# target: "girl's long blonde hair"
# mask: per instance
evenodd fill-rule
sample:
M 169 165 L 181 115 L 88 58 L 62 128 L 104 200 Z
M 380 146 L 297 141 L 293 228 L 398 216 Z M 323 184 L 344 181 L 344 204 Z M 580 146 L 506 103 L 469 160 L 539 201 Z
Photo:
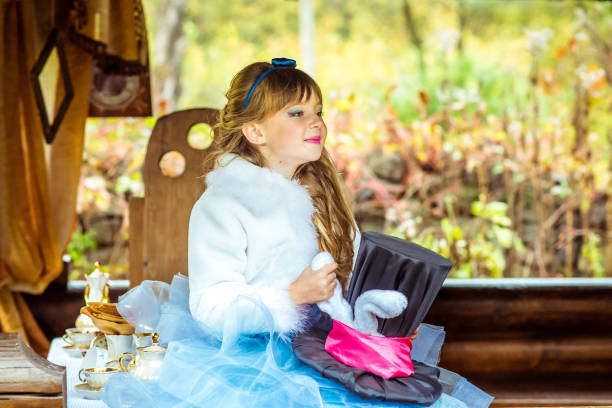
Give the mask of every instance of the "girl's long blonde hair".
M 281 68 L 268 73 L 255 89 L 246 108 L 243 107 L 247 94 L 259 75 L 273 66 L 265 62 L 257 62 L 247 66 L 235 75 L 226 94 L 227 103 L 220 113 L 213 140 L 206 153 L 203 169 L 205 174 L 217 167 L 220 157 L 227 153 L 233 153 L 260 167 L 264 167 L 264 158 L 260 151 L 243 136 L 242 127 L 247 123 L 263 121 L 289 104 L 309 100 L 312 94 L 322 100 L 322 94 L 320 88 L 310 76 L 297 68 Z M 335 166 L 324 147 L 321 156 L 318 160 L 300 165 L 293 177 L 306 187 L 316 211 L 313 216 L 313 223 L 318 233 L 319 249 L 330 253 L 338 265 L 337 277 L 345 289 L 351 272 L 354 252 L 353 239 L 357 229 L 349 207 L 344 197 Z

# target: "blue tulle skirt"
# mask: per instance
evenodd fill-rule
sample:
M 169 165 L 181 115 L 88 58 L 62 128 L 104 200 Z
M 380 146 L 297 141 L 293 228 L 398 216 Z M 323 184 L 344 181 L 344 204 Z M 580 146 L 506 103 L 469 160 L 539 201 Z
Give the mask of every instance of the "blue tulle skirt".
M 324 376 L 295 358 L 289 339 L 280 337 L 272 330 L 267 334 L 245 335 L 238 333 L 237 324 L 243 316 L 227 316 L 223 334 L 218 335 L 191 317 L 188 305 L 188 281 L 185 276 L 177 275 L 170 286 L 161 282 L 146 281 L 119 298 L 118 311 L 141 332 L 156 331 L 160 336 L 160 344 L 169 346 L 157 382 L 143 381 L 127 373 L 120 373 L 110 378 L 104 389 L 104 400 L 111 408 L 128 407 L 262 407 L 270 408 L 338 407 L 418 407 L 374 399 L 366 400 L 349 391 L 341 384 Z M 492 398 L 460 377 L 454 376 L 459 379 L 443 386 L 452 395 L 456 390 L 460 399 L 445 393 L 430 407 L 468 408 L 488 407 Z M 439 331 L 429 330 L 425 327 L 418 336 L 424 341 L 415 341 L 413 358 L 436 364 L 443 338 Z M 260 300 L 241 297 L 235 301 L 250 301 L 256 304 L 272 323 L 273 319 Z

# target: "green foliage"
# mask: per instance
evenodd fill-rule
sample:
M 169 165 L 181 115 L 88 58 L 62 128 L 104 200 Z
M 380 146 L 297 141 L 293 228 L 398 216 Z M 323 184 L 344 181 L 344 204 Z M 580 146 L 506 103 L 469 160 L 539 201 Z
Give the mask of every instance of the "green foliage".
M 142 169 L 149 136 L 155 123 L 155 118 L 114 118 L 110 119 L 89 119 L 86 124 L 86 141 L 83 160 L 82 173 L 77 200 L 77 210 L 81 221 L 73 235 L 68 251 L 73 261 L 73 271 L 70 279 L 78 279 L 91 272 L 95 261 L 101 261 L 103 270 L 110 273 L 112 280 L 125 278 L 127 258 L 127 222 L 123 225 L 113 238 L 114 242 L 110 255 L 102 258 L 98 254 L 93 258 L 96 249 L 101 249 L 96 240 L 95 219 L 103 218 L 106 214 L 126 216 L 129 196 L 141 196 L 145 193 L 142 178 Z
M 512 222 L 507 216 L 507 204 L 502 202 L 483 202 L 482 200 L 471 203 L 472 213 L 475 217 L 470 223 L 460 223 L 448 217 L 443 218 L 440 223 L 442 234 L 441 238 L 436 238 L 432 232 L 428 233 L 424 236 L 414 238 L 413 242 L 431 249 L 450 259 L 454 266 L 450 277 L 461 278 L 484 277 L 502 278 L 506 264 L 506 254 L 508 249 L 513 248 L 520 254 L 524 254 L 525 249 L 521 239 L 511 228 Z M 453 216 L 452 199 L 449 195 L 445 200 L 449 214 Z
M 606 275 L 603 260 L 602 252 L 599 245 L 601 242 L 600 236 L 590 231 L 586 238 L 586 244 L 582 246 L 581 251 L 582 258 L 580 258 L 580 270 L 592 275 L 594 277 L 605 277 Z
M 83 233 L 76 231 L 72 235 L 71 240 L 67 247 L 67 252 L 70 256 L 73 267 L 69 279 L 77 279 L 81 278 L 86 274 L 93 272 L 94 268 L 94 262 L 90 262 L 88 258 L 89 251 L 97 249 L 97 243 L 93 237 L 94 231 Z
M 590 222 L 612 196 L 612 115 L 608 114 L 612 101 L 609 60 L 602 51 L 612 46 L 612 8 L 609 2 L 506 1 L 497 2 L 437 0 L 428 2 L 374 0 L 366 2 L 333 0 L 316 2 L 316 78 L 324 93 L 324 111 L 329 130 L 327 145 L 346 183 L 346 192 L 356 211 L 385 213 L 384 231 L 434 249 L 454 262 L 453 277 L 552 276 L 610 276 L 612 261 L 605 258 L 611 245 L 601 224 Z M 250 62 L 283 56 L 300 61 L 298 1 L 271 2 L 247 0 L 216 2 L 190 0 L 182 26 L 186 44 L 180 79 L 182 92 L 176 108 L 222 107 L 232 75 Z M 78 207 L 80 214 L 125 213 L 128 196 L 142 194 L 142 162 L 154 118 L 141 119 L 109 119 L 89 121 L 83 181 Z M 144 0 L 152 55 L 157 33 L 163 29 L 154 17 L 159 13 L 167 13 L 171 2 L 164 0 Z M 405 164 L 406 171 L 401 183 L 387 181 L 372 167 L 390 158 Z M 413 40 L 403 6 L 411 5 L 413 27 L 421 46 Z M 581 244 L 578 252 L 566 247 L 579 236 Z M 124 228 L 116 238 L 125 244 L 127 232 Z M 577 257 L 579 271 L 571 271 L 572 257 Z

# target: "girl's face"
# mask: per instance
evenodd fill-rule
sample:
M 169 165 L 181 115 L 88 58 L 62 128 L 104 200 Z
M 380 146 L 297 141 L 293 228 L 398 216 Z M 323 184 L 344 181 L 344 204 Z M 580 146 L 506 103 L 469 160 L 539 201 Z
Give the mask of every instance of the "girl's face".
M 288 105 L 258 125 L 262 142 L 259 146 L 261 152 L 266 160 L 266 166 L 284 175 L 288 178 L 292 177 L 298 166 L 305 163 L 319 160 L 327 134 L 327 129 L 322 117 L 322 106 L 316 95 L 312 95 L 310 100 Z

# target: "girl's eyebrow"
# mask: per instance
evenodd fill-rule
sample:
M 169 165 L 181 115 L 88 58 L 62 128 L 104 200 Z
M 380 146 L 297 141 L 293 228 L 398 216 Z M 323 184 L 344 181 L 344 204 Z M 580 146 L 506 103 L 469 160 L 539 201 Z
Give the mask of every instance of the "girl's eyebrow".
M 287 109 L 292 109 L 298 107 L 307 106 L 309 105 L 305 102 L 297 102 L 295 103 L 289 104 L 287 107 Z M 321 107 L 324 105 L 320 102 L 319 102 L 314 105 L 316 107 Z

